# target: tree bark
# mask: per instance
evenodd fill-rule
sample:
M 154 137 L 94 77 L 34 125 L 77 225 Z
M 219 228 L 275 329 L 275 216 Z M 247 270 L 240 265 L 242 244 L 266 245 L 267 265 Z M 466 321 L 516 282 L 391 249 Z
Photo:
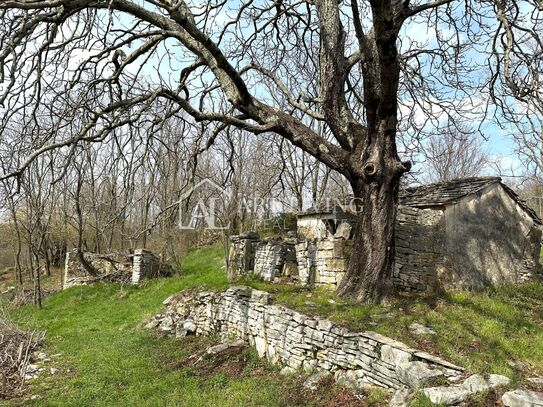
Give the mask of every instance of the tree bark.
M 353 189 L 356 201 L 363 203 L 357 207 L 357 218 L 353 238 L 353 247 L 346 274 L 341 281 L 337 291 L 338 295 L 342 297 L 350 297 L 362 302 L 373 302 L 377 303 L 385 301 L 392 291 L 392 272 L 395 254 L 394 243 L 394 231 L 399 185 L 399 177 L 395 177 L 380 183 L 375 182 L 367 184 L 360 182 L 354 182 Z

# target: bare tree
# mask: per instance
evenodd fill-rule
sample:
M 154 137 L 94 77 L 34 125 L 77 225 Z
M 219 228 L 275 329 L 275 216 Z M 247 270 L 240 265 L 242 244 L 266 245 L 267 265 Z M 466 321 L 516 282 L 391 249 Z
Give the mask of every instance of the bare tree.
M 490 164 L 490 158 L 488 153 L 484 149 L 480 138 L 475 133 L 464 127 L 448 127 L 443 132 L 430 136 L 425 147 L 425 168 L 424 179 L 429 182 L 435 182 L 448 181 L 453 179 L 477 176 L 481 174 L 486 167 Z
M 519 51 L 524 45 L 511 35 L 512 25 L 540 33 L 541 18 L 536 1 L 486 0 L 437 0 L 421 1 L 371 0 L 340 2 L 330 0 L 273 2 L 248 0 L 236 3 L 235 10 L 227 10 L 227 2 L 188 3 L 182 0 L 107 0 L 56 0 L 36 1 L 8 0 L 0 3 L 2 24 L 0 28 L 0 104 L 4 106 L 3 128 L 20 114 L 25 127 L 34 127 L 37 113 L 51 116 L 49 128 L 35 128 L 32 141 L 19 150 L 27 156 L 3 177 L 18 176 L 42 152 L 83 142 L 99 142 L 117 130 L 130 125 L 147 130 L 150 135 L 182 110 L 196 120 L 216 126 L 206 134 L 211 145 L 219 133 L 232 125 L 256 134 L 273 132 L 347 178 L 355 195 L 363 201 L 355 231 L 354 256 L 337 292 L 364 300 L 381 301 L 390 291 L 394 253 L 393 234 L 400 179 L 412 164 L 399 158 L 396 141 L 399 127 L 415 136 L 428 129 L 428 123 L 443 115 L 466 116 L 477 106 L 496 100 L 491 90 L 511 77 L 515 61 L 508 57 L 513 43 Z M 488 81 L 470 80 L 476 74 L 486 74 L 473 54 L 500 55 Z M 411 38 L 409 31 L 414 25 L 426 28 L 430 38 Z M 64 132 L 74 120 L 81 124 L 76 133 Z M 423 124 L 415 119 L 422 110 L 427 118 Z M 313 124 L 320 123 L 326 127 L 325 136 Z M 515 9 L 530 10 L 517 19 Z M 275 95 L 288 102 L 286 109 Z M 317 87 L 306 86 L 317 81 Z M 480 44 L 493 44 L 486 49 Z

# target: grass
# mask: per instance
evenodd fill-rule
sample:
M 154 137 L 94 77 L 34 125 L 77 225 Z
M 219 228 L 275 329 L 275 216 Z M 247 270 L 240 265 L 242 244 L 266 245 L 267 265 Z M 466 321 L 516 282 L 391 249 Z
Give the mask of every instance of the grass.
M 27 306 L 13 311 L 12 316 L 18 323 L 48 330 L 45 353 L 62 355 L 54 358 L 54 366 L 60 368 L 59 374 L 42 378 L 33 384 L 32 393 L 40 396 L 35 400 L 26 399 L 25 404 L 44 406 L 130 406 L 135 405 L 156 406 L 259 406 L 332 405 L 340 406 L 359 405 L 332 385 L 318 397 L 305 393 L 298 379 L 279 376 L 276 368 L 268 365 L 249 352 L 245 355 L 247 367 L 240 374 L 230 375 L 228 369 L 217 368 L 217 372 L 206 376 L 179 362 L 209 343 L 207 339 L 180 342 L 168 337 L 161 337 L 142 328 L 142 322 L 160 309 L 165 298 L 185 288 L 222 290 L 228 287 L 221 248 L 216 247 L 191 251 L 183 260 L 183 274 L 172 278 L 149 281 L 139 287 L 104 284 L 72 288 L 45 299 L 43 311 Z M 403 341 L 412 346 L 437 354 L 474 372 L 505 374 L 514 379 L 515 385 L 524 378 L 543 374 L 543 283 L 536 283 L 513 287 L 508 286 L 484 293 L 453 292 L 434 298 L 397 297 L 388 306 L 360 305 L 339 300 L 331 291 L 310 290 L 292 285 L 273 285 L 251 277 L 235 282 L 273 292 L 278 302 L 307 313 L 324 316 L 354 330 L 372 330 Z M 413 336 L 407 328 L 414 321 L 435 329 L 437 336 Z M 382 405 L 384 395 L 375 393 L 366 398 L 366 404 Z M 429 402 L 420 397 L 412 405 L 425 407 Z
M 158 311 L 166 297 L 186 288 L 221 290 L 227 287 L 227 280 L 222 268 L 221 251 L 217 247 L 192 251 L 183 261 L 183 274 L 171 278 L 149 281 L 139 287 L 123 286 L 116 284 L 98 284 L 71 288 L 46 299 L 42 311 L 29 305 L 13 310 L 11 316 L 20 324 L 48 330 L 44 351 L 53 358 L 50 366 L 60 369 L 56 375 L 45 374 L 32 383 L 27 399 L 7 401 L 5 405 L 65 406 L 257 406 L 333 405 L 330 400 L 352 400 L 352 396 L 331 383 L 322 395 L 305 394 L 299 378 L 280 376 L 277 369 L 257 357 L 254 351 L 248 349 L 243 355 L 244 369 L 232 375 L 232 366 L 214 366 L 211 373 L 205 374 L 184 362 L 192 354 L 213 343 L 213 338 L 197 338 L 180 341 L 170 337 L 163 337 L 142 327 L 143 321 Z M 379 405 L 379 395 L 371 395 L 375 400 L 367 405 Z M 346 402 L 337 406 L 356 405 Z

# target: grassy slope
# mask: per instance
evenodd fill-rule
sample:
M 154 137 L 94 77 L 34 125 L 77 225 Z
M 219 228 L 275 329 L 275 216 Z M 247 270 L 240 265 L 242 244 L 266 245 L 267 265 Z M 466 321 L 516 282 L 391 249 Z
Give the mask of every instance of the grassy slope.
M 258 405 L 273 405 L 275 400 L 280 399 L 281 386 L 265 383 L 261 377 L 234 380 L 218 377 L 203 382 L 193 377 L 188 369 L 173 369 L 167 365 L 188 355 L 173 338 L 159 338 L 141 328 L 142 319 L 151 315 L 159 309 L 164 298 L 186 287 L 203 286 L 220 289 L 228 283 L 213 259 L 221 254 L 217 249 L 200 256 L 197 251 L 185 260 L 186 276 L 153 281 L 140 288 L 127 287 L 121 288 L 117 285 L 96 285 L 92 287 L 73 288 L 47 299 L 44 310 L 38 311 L 29 306 L 17 311 L 14 316 L 21 322 L 48 329 L 46 350 L 49 354 L 62 353 L 55 366 L 62 368 L 60 374 L 40 381 L 34 391 L 44 397 L 33 402 L 37 405 L 80 406 L 134 406 L 138 405 L 153 406 L 175 405 L 180 406 L 211 406 L 219 398 L 223 406 Z
M 61 353 L 54 366 L 62 368 L 58 375 L 39 380 L 33 392 L 42 398 L 29 402 L 38 405 L 124 405 L 230 406 L 251 405 L 294 405 L 284 400 L 288 392 L 292 393 L 292 383 L 273 373 L 273 368 L 262 365 L 258 369 L 271 369 L 268 375 L 244 375 L 236 377 L 220 374 L 205 378 L 198 377 L 188 368 L 172 368 L 171 363 L 187 357 L 192 350 L 171 338 L 159 337 L 141 328 L 142 320 L 160 310 L 162 299 L 185 288 L 200 286 L 213 289 L 224 289 L 227 285 L 220 249 L 209 248 L 192 252 L 184 260 L 184 276 L 152 281 L 139 288 L 114 285 L 97 285 L 90 287 L 75 287 L 46 300 L 44 309 L 39 311 L 30 306 L 17 310 L 13 315 L 18 322 L 48 329 L 46 352 L 50 354 Z M 414 346 L 435 352 L 474 371 L 501 373 L 521 379 L 518 368 L 530 375 L 543 374 L 543 284 L 533 284 L 520 287 L 506 287 L 492 293 L 477 294 L 453 293 L 434 300 L 397 299 L 388 307 L 363 306 L 341 302 L 331 293 L 323 291 L 312 292 L 298 287 L 273 285 L 253 280 L 241 282 L 277 293 L 277 301 L 306 312 L 323 315 L 354 329 L 371 329 L 404 341 Z M 413 337 L 406 328 L 413 320 L 431 326 L 439 333 L 432 337 Z M 519 368 L 511 367 L 513 361 Z

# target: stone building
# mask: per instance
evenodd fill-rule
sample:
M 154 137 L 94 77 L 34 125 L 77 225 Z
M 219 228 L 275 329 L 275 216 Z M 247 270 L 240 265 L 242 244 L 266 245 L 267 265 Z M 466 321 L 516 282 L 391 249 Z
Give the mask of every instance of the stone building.
M 517 283 L 541 277 L 540 256 L 542 221 L 516 194 L 496 177 L 479 177 L 408 188 L 401 192 L 395 233 L 396 253 L 394 271 L 394 285 L 401 291 L 431 291 L 454 288 L 475 289 L 507 283 Z M 298 233 L 300 240 L 297 246 L 297 258 L 301 281 L 310 284 L 336 285 L 344 274 L 352 245 L 349 239 L 354 217 L 334 206 L 333 210 L 312 210 L 300 215 L 298 219 Z
M 174 271 L 169 265 L 164 263 L 150 251 L 143 249 L 136 249 L 132 252 L 122 252 L 107 254 L 90 253 L 88 252 L 83 253 L 84 258 L 94 271 L 94 275 L 90 274 L 83 265 L 77 253 L 77 248 L 66 253 L 63 289 L 76 285 L 81 285 L 101 281 L 120 282 L 124 283 L 139 284 L 141 280 L 171 275 Z

